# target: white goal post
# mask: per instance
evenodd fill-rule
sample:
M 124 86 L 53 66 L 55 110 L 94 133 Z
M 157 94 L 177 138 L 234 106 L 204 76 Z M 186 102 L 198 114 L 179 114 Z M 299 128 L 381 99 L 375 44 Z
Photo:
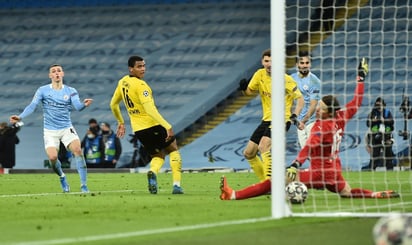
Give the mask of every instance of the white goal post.
M 285 8 L 284 1 L 271 0 L 271 34 L 272 66 L 272 81 L 284 81 L 285 57 L 285 24 Z M 285 140 L 272 140 L 272 168 L 275 171 L 272 171 L 272 217 L 277 218 L 282 218 L 289 214 L 285 201 L 285 190 L 284 174 L 285 162 Z M 284 124 L 284 117 L 279 115 L 284 115 L 284 83 L 281 82 L 276 84 L 276 86 L 272 86 L 272 111 L 277 111 L 278 113 L 272 113 L 272 125 L 282 125 L 282 127 L 272 126 L 272 139 L 285 139 Z
M 408 85 L 412 75 L 412 0 L 397 1 L 383 0 L 358 0 L 332 1 L 310 0 L 287 0 L 283 1 L 271 0 L 272 95 L 272 218 L 280 218 L 290 216 L 304 216 L 334 217 L 341 216 L 364 217 L 380 217 L 396 212 L 412 215 L 412 186 L 410 122 L 412 118 L 409 105 L 405 105 L 412 93 L 412 85 Z M 291 152 L 289 145 L 297 144 L 296 127 L 292 126 L 288 133 L 284 132 L 284 88 L 284 72 L 289 74 L 296 71 L 295 60 L 298 50 L 308 50 L 312 56 L 312 72 L 318 76 L 322 83 L 321 97 L 328 94 L 336 94 L 342 107 L 353 98 L 353 93 L 356 83 L 356 68 L 361 57 L 367 57 L 370 69 L 365 85 L 365 93 L 362 105 L 346 127 L 340 153 L 344 175 L 351 187 L 377 191 L 386 190 L 395 190 L 400 193 L 400 198 L 386 199 L 372 199 L 340 198 L 337 194 L 322 190 L 310 190 L 308 200 L 302 205 L 290 205 L 285 202 L 285 169 L 296 156 L 298 152 Z M 365 136 L 368 129 L 366 125 L 367 118 L 373 107 L 375 100 L 379 97 L 384 99 L 395 120 L 395 128 L 393 135 L 394 170 L 389 170 L 382 166 L 366 171 L 370 156 L 365 147 Z M 308 167 L 308 162 L 302 167 Z M 326 4 L 333 1 L 333 5 Z

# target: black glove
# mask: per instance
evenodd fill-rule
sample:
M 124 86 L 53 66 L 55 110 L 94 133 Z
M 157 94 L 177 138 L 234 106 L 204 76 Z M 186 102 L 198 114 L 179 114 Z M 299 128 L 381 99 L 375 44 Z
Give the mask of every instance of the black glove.
M 362 58 L 359 64 L 358 69 L 358 76 L 357 81 L 360 82 L 364 82 L 365 78 L 368 73 L 369 67 L 368 69 L 368 64 L 366 60 L 366 58 Z
M 241 79 L 239 82 L 239 86 L 238 90 L 241 91 L 245 91 L 247 88 L 250 81 L 250 80 L 245 79 Z
M 296 126 L 300 125 L 299 124 L 299 121 L 297 119 L 297 115 L 293 113 L 290 117 L 291 122 Z
M 290 166 L 286 168 L 286 176 L 290 181 L 294 181 L 296 178 L 300 164 L 299 162 L 295 160 Z

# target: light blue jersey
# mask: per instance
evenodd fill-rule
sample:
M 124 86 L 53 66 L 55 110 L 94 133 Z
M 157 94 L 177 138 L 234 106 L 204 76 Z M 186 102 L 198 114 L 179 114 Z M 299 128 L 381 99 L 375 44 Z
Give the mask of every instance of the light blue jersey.
M 84 103 L 81 102 L 77 90 L 69 86 L 64 85 L 60 90 L 53 89 L 51 84 L 47 84 L 38 88 L 31 102 L 18 117 L 23 118 L 27 116 L 34 112 L 40 102 L 42 105 L 44 116 L 44 128 L 51 130 L 58 130 L 67 128 L 72 127 L 71 116 L 71 112 L 73 107 L 79 111 L 83 110 L 85 107 Z
M 302 94 L 304 99 L 304 105 L 301 112 L 298 116 L 298 120 L 301 121 L 305 116 L 308 112 L 310 106 L 310 102 L 311 100 L 315 100 L 319 101 L 320 99 L 321 86 L 321 82 L 319 78 L 314 74 L 310 72 L 308 76 L 304 77 L 300 77 L 299 72 L 298 72 L 291 74 L 292 78 L 297 82 L 298 87 Z M 306 124 L 310 123 L 316 120 L 316 116 L 314 112 Z

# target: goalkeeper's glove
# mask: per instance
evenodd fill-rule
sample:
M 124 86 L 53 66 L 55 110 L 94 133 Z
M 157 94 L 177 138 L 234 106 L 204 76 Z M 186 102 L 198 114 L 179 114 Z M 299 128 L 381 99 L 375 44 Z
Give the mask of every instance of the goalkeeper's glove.
M 290 117 L 291 118 L 289 118 L 294 125 L 297 126 L 299 125 L 299 121 L 297 119 L 297 115 L 293 113 Z
M 366 58 L 363 57 L 360 62 L 358 68 L 358 76 L 357 81 L 360 82 L 364 82 L 365 78 L 368 73 L 369 70 L 367 60 L 366 62 Z
M 246 91 L 247 88 L 249 84 L 250 80 L 245 79 L 241 79 L 239 82 L 239 86 L 238 90 L 242 91 Z
M 298 171 L 299 166 L 300 168 L 300 164 L 299 162 L 295 160 L 290 166 L 286 168 L 286 174 L 287 178 L 291 181 L 294 181 L 296 178 Z

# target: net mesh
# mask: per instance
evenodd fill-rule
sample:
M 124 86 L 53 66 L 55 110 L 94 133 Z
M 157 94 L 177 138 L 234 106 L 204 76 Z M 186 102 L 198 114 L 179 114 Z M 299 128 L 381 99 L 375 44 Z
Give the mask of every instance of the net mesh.
M 347 125 L 340 151 L 345 178 L 352 188 L 362 188 L 372 190 L 396 190 L 401 194 L 401 198 L 385 199 L 352 199 L 340 198 L 334 193 L 322 190 L 310 190 L 308 199 L 304 205 L 292 206 L 293 215 L 358 215 L 367 216 L 382 215 L 392 212 L 403 212 L 412 213 L 412 175 L 410 169 L 411 162 L 409 126 L 409 95 L 412 89 L 408 82 L 412 75 L 410 58 L 412 54 L 411 47 L 412 41 L 411 34 L 412 1 L 371 0 L 337 1 L 302 0 L 298 1 L 286 1 L 286 65 L 289 73 L 296 72 L 295 59 L 298 51 L 307 50 L 312 54 L 312 72 L 318 76 L 322 82 L 321 95 L 333 94 L 338 96 L 341 106 L 352 100 L 356 83 L 356 68 L 361 57 L 367 57 L 370 70 L 365 86 L 365 94 L 361 108 Z M 387 109 L 391 111 L 395 121 L 395 129 L 392 134 L 394 142 L 392 146 L 394 170 L 387 169 L 383 160 L 376 162 L 376 168 L 369 167 L 370 159 L 365 138 L 369 128 L 366 123 L 369 114 L 372 110 L 377 97 L 384 99 Z M 296 133 L 287 134 L 287 165 L 296 157 L 298 149 Z M 303 166 L 308 168 L 308 162 Z

